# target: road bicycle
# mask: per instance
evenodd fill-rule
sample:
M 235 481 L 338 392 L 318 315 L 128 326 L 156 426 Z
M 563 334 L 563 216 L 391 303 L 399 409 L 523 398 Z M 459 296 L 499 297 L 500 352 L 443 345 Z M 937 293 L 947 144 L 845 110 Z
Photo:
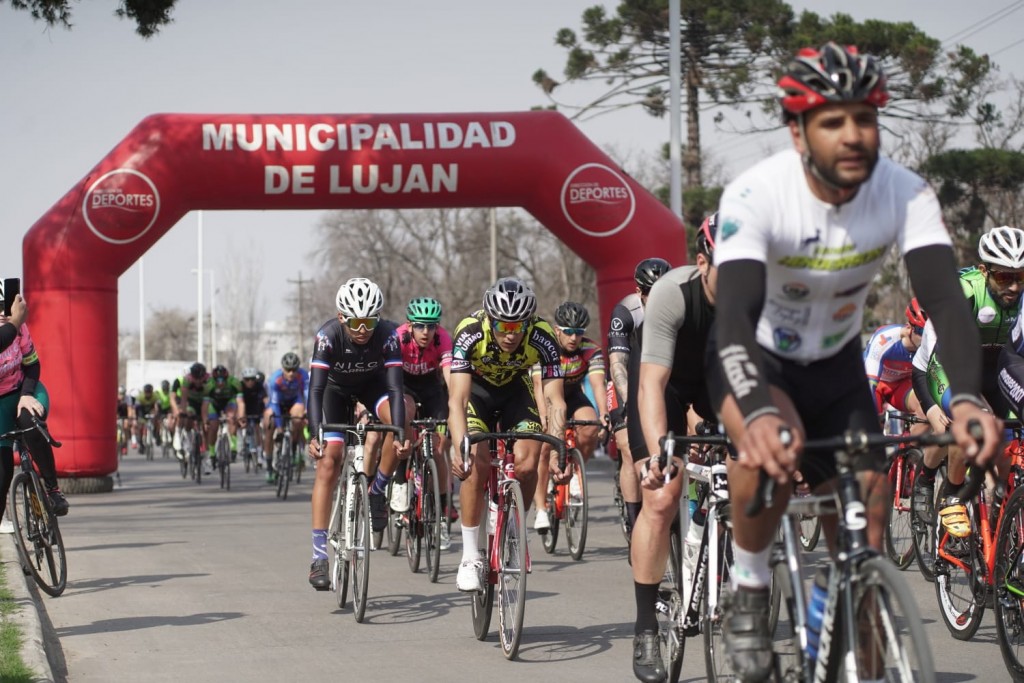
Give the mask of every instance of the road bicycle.
M 32 416 L 32 427 L 13 430 L 0 436 L 0 440 L 14 441 L 20 456 L 20 472 L 14 476 L 9 495 L 8 514 L 14 527 L 14 539 L 22 569 L 26 575 L 31 575 L 40 588 L 50 596 L 57 597 L 66 589 L 67 569 L 65 549 L 58 523 L 58 517 L 54 514 L 49 497 L 33 461 L 32 455 L 24 439 L 25 434 L 38 430 L 53 448 L 60 448 L 61 444 L 50 435 L 44 422 Z
M 173 441 L 173 435 L 167 426 L 167 413 L 160 413 L 158 416 L 158 427 L 160 431 L 161 439 L 162 458 L 166 459 L 170 458 L 174 450 Z
M 934 566 L 936 595 L 940 614 L 951 635 L 958 640 L 970 640 L 981 625 L 985 610 L 996 587 L 998 534 L 1003 525 L 1007 509 L 1003 503 L 1014 491 L 1024 475 L 1024 450 L 1020 441 L 1024 432 L 1019 421 L 1006 421 L 1005 426 L 1011 436 L 1004 450 L 1009 467 L 997 486 L 991 490 L 980 485 L 985 479 L 984 473 L 972 473 L 961 490 L 960 495 L 966 507 L 971 531 L 966 537 L 958 538 L 947 532 L 937 523 L 935 562 Z
M 914 436 L 889 436 L 858 431 L 838 437 L 805 442 L 804 451 L 834 451 L 838 481 L 835 495 L 792 497 L 781 521 L 783 551 L 772 555 L 773 588 L 777 590 L 790 628 L 788 636 L 776 639 L 774 648 L 775 678 L 780 681 L 835 681 L 840 680 L 935 681 L 935 672 L 931 652 L 918 609 L 899 570 L 868 544 L 866 511 L 852 464 L 855 457 L 876 449 L 913 443 L 920 445 L 949 445 L 953 438 L 946 434 L 926 434 Z M 834 505 L 838 520 L 837 549 L 827 582 L 827 591 L 816 658 L 808 655 L 807 599 L 802 577 L 802 554 L 798 546 L 795 518 L 807 513 L 822 514 Z M 745 510 L 750 517 L 773 504 L 775 482 L 762 472 L 757 494 Z
M 304 442 L 300 435 L 298 444 L 293 441 L 291 423 L 305 421 L 304 417 L 291 417 L 287 418 L 289 427 L 281 429 L 281 436 L 277 439 L 273 462 L 273 466 L 276 479 L 276 497 L 286 501 L 290 485 L 293 479 L 298 483 L 301 475 L 301 466 L 303 454 L 299 449 L 304 447 Z
M 482 553 L 487 571 L 484 588 L 472 596 L 472 615 L 475 637 L 482 641 L 487 637 L 495 599 L 496 584 L 499 624 L 499 638 L 504 656 L 508 659 L 515 659 L 520 645 L 525 611 L 527 576 L 530 570 L 526 521 L 526 507 L 521 488 L 515 474 L 514 444 L 516 440 L 538 440 L 557 450 L 559 466 L 564 472 L 566 464 L 565 444 L 561 439 L 541 433 L 497 432 L 474 432 L 465 436 L 460 446 L 465 470 L 470 466 L 472 444 L 489 441 L 490 465 L 485 491 L 485 500 L 495 505 L 487 514 L 495 514 L 493 524 L 485 517 L 488 533 Z
M 727 438 L 704 429 L 705 433 L 691 436 L 676 436 L 670 432 L 661 441 L 660 465 L 665 472 L 678 447 L 693 448 L 681 473 L 683 490 L 688 491 L 688 478 L 696 482 L 697 510 L 707 510 L 701 539 L 687 585 L 684 569 L 685 540 L 689 529 L 689 495 L 681 496 L 679 513 L 670 530 L 670 549 L 668 566 L 660 586 L 656 608 L 661 652 L 669 683 L 676 683 L 680 676 L 686 639 L 703 633 L 706 674 L 709 680 L 727 680 L 732 676 L 722 640 L 722 593 L 730 578 L 732 562 L 732 526 L 725 463 Z
M 198 418 L 194 413 L 182 411 L 179 414 L 179 424 L 181 449 L 183 454 L 179 461 L 180 468 L 183 480 L 191 477 L 196 484 L 201 484 L 202 472 L 203 468 L 201 454 L 202 436 L 196 424 Z
M 567 545 L 572 558 L 577 561 L 581 559 L 585 548 L 588 526 L 588 512 L 589 504 L 585 462 L 583 457 L 577 446 L 576 426 L 590 426 L 605 427 L 604 423 L 596 420 L 578 420 L 570 418 L 566 420 L 565 435 L 566 462 L 572 473 L 571 480 L 560 483 L 554 483 L 553 479 L 548 481 L 547 505 L 550 516 L 550 527 L 547 533 L 542 535 L 543 546 L 546 552 L 551 554 L 555 551 L 560 527 L 564 525 Z
M 406 553 L 411 573 L 418 573 L 422 558 L 425 558 L 429 582 L 437 583 L 440 561 L 442 525 L 450 525 L 449 519 L 442 509 L 441 498 L 441 479 L 435 459 L 435 434 L 446 425 L 446 421 L 433 418 L 413 419 L 410 425 L 420 431 L 414 445 L 412 457 L 399 465 L 409 468 L 407 480 L 410 487 L 409 508 L 407 512 L 389 511 L 389 523 L 388 527 L 389 551 L 398 546 L 400 537 L 404 536 Z
M 1003 504 L 996 542 L 994 577 L 994 607 L 997 639 L 1004 662 L 1014 681 L 1019 683 L 1024 682 L 1024 485 L 1024 470 L 1021 466 L 1021 459 L 1024 454 L 1019 431 L 1007 446 L 1007 451 L 1012 451 L 1013 462 L 1008 480 L 1015 488 Z
M 912 501 L 915 481 L 923 458 L 922 450 L 911 444 L 901 444 L 891 455 L 891 460 L 888 471 L 888 480 L 893 499 L 885 532 L 884 540 L 887 557 L 900 569 L 906 569 L 917 556 L 917 548 L 914 537 L 921 529 L 923 523 L 919 520 L 915 531 L 915 516 Z M 909 435 L 913 425 L 919 424 L 929 425 L 928 421 L 912 414 L 889 409 L 885 414 L 885 422 L 894 434 Z
M 356 443 L 346 448 L 346 453 L 332 502 L 327 541 L 333 552 L 331 589 L 336 592 L 338 608 L 346 607 L 350 580 L 353 600 L 353 612 L 356 622 L 362 623 L 365 615 L 368 588 L 370 553 L 375 549 L 369 502 L 369 476 L 364 472 L 366 432 L 395 433 L 401 439 L 402 427 L 375 423 L 371 424 L 321 424 L 317 441 L 324 445 L 323 432 L 348 433 L 355 437 Z
M 220 482 L 220 488 L 226 490 L 230 490 L 231 476 L 231 438 L 228 426 L 229 418 L 222 416 L 219 419 L 219 426 L 214 450 L 216 466 L 218 471 Z
M 141 441 L 144 455 L 146 460 L 151 461 L 154 459 L 154 454 L 156 446 L 157 424 L 156 416 L 152 410 L 142 421 L 142 428 Z
M 245 422 L 239 441 L 239 455 L 242 461 L 246 473 L 257 473 L 261 466 L 263 444 L 261 420 L 260 416 L 252 416 L 246 415 Z

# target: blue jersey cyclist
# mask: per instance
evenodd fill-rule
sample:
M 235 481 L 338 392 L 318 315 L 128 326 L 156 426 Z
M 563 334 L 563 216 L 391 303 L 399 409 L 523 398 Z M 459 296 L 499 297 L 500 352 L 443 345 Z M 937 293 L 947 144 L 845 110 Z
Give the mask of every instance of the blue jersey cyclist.
M 312 526 L 313 558 L 308 581 L 317 590 L 330 590 L 330 580 L 326 546 L 330 506 L 344 456 L 344 435 L 339 432 L 325 432 L 323 445 L 319 441 L 319 428 L 322 423 L 352 423 L 356 402 L 361 403 L 382 423 L 400 425 L 406 429 L 413 410 L 405 405 L 402 356 L 395 324 L 380 318 L 384 303 L 380 288 L 367 278 L 351 278 L 339 288 L 336 298 L 338 314 L 321 327 L 315 338 L 307 403 L 311 437 L 308 448 L 309 454 L 318 461 L 312 496 Z M 369 457 L 364 463 L 368 475 L 373 476 L 369 498 L 374 533 L 383 532 L 387 519 L 385 492 L 398 460 L 408 457 L 410 446 L 404 435 L 397 439 L 388 436 L 384 443 L 379 468 L 373 477 L 374 464 Z
M 264 415 L 264 453 L 271 453 L 274 441 L 285 426 L 285 417 L 289 418 L 287 427 L 291 429 L 292 443 L 298 443 L 303 426 L 303 419 L 306 414 L 306 396 L 309 386 L 309 375 L 302 366 L 299 357 L 295 352 L 288 352 L 281 358 L 281 368 L 272 373 L 267 383 L 268 402 Z M 268 481 L 274 481 L 275 474 L 268 464 Z

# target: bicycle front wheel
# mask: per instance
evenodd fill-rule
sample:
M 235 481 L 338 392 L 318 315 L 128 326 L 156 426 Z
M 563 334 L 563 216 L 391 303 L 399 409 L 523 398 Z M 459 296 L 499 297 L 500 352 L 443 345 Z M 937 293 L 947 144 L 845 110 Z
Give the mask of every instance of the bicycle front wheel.
M 278 478 L 277 485 L 277 496 L 283 500 L 287 499 L 288 491 L 292 476 L 292 451 L 290 434 L 286 430 L 282 439 L 279 453 L 277 474 Z
M 730 585 L 733 549 L 731 529 L 719 522 L 720 530 L 717 540 L 712 539 L 708 542 L 717 542 L 718 567 L 708 566 L 707 578 L 704 587 L 704 598 L 702 606 L 706 672 L 709 680 L 731 680 L 735 675 L 730 666 L 723 638 L 722 626 L 724 618 L 722 599 L 726 587 Z M 715 591 L 716 597 L 715 604 L 712 604 L 711 591 Z
M 230 450 L 229 437 L 225 434 L 221 434 L 217 441 L 216 450 L 216 454 L 220 480 L 220 488 L 225 489 L 230 489 Z
M 483 590 L 473 594 L 471 598 L 472 616 L 475 637 L 481 641 L 485 640 L 488 633 L 494 602 L 494 583 L 492 579 L 491 564 L 493 547 L 491 534 L 485 533 L 489 526 L 488 518 L 492 514 L 488 505 L 483 505 L 483 513 L 479 526 L 482 531 L 478 535 L 478 542 L 481 546 L 480 555 L 485 564 L 486 572 Z M 490 500 L 492 493 L 489 487 L 485 491 L 486 500 Z
M 674 524 L 670 534 L 670 550 L 667 568 L 659 587 L 656 613 L 663 666 L 668 674 L 668 682 L 675 683 L 679 680 L 685 646 L 685 639 L 681 627 L 681 617 L 685 609 L 683 602 L 682 545 L 678 526 Z
M 41 589 L 50 596 L 56 597 L 62 594 L 66 587 L 67 571 L 65 549 L 56 519 L 40 496 L 46 495 L 29 474 L 21 471 L 14 479 L 11 487 L 9 508 L 23 570 L 31 574 Z
M 353 522 L 353 537 L 349 545 L 351 567 L 353 602 L 355 620 L 361 623 L 365 617 L 372 536 L 367 478 L 364 473 L 358 473 L 355 480 L 355 489 L 352 496 Z
M 995 610 L 997 638 L 1005 664 L 1014 681 L 1024 682 L 1024 562 L 1024 488 L 1017 488 L 1004 505 L 1003 517 L 998 533 L 995 574 Z
M 920 451 L 912 449 L 899 454 L 893 461 L 889 471 L 889 484 L 893 494 L 893 502 L 889 512 L 888 524 L 885 530 L 885 543 L 886 553 L 891 561 L 900 569 L 906 569 L 914 559 L 915 551 L 912 523 L 913 519 L 912 502 L 913 483 L 916 464 L 921 458 Z
M 853 602 L 857 629 L 851 638 L 839 637 L 832 641 L 842 648 L 853 643 L 855 656 L 838 658 L 848 666 L 855 666 L 856 670 L 846 672 L 849 680 L 882 680 L 902 683 L 917 682 L 931 682 L 935 680 L 933 659 L 918 609 L 910 591 L 898 569 L 882 557 L 871 557 L 859 565 L 852 579 Z M 842 631 L 842 619 L 837 619 L 837 629 Z
M 511 660 L 517 656 L 521 638 L 525 611 L 527 570 L 526 510 L 519 482 L 511 482 L 505 492 L 506 509 L 502 526 L 497 532 L 499 536 L 498 589 L 499 634 L 502 649 L 506 658 Z
M 966 504 L 972 532 L 962 539 L 941 530 L 935 567 L 935 590 L 941 616 L 951 635 L 958 640 L 969 640 L 975 635 L 983 619 L 987 586 L 983 558 L 977 534 L 979 528 L 974 502 Z
M 438 578 L 440 561 L 442 513 L 439 482 L 436 464 L 432 459 L 427 459 L 423 470 L 421 491 L 419 520 L 422 527 L 422 536 L 429 581 L 436 584 Z
M 579 480 L 579 495 L 571 495 L 573 488 L 570 481 L 569 492 L 563 510 L 563 519 L 565 526 L 565 535 L 568 548 L 573 559 L 577 561 L 581 559 L 586 545 L 588 522 L 588 485 L 586 479 L 586 471 L 584 459 L 578 449 L 572 449 L 569 454 L 568 461 L 571 465 L 573 470 L 573 480 Z
M 335 591 L 338 607 L 342 609 L 346 606 L 349 574 L 346 554 L 344 550 L 345 538 L 345 529 L 344 525 L 346 517 L 345 503 L 347 488 L 348 467 L 344 466 L 342 470 L 332 501 L 331 514 L 328 532 L 328 545 L 332 551 L 332 561 L 331 588 Z

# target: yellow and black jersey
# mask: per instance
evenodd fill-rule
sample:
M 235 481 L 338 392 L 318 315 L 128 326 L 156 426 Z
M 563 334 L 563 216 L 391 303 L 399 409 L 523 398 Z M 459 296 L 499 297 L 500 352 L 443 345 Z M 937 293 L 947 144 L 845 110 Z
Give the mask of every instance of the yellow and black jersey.
M 474 378 L 495 386 L 504 386 L 521 376 L 529 373 L 534 364 L 540 364 L 542 379 L 561 378 L 563 375 L 558 347 L 553 331 L 549 324 L 539 317 L 532 318 L 527 325 L 526 331 L 518 348 L 509 353 L 502 351 L 495 340 L 493 330 L 483 310 L 479 310 L 456 325 L 453 335 L 453 359 L 451 367 L 451 373 L 472 373 Z

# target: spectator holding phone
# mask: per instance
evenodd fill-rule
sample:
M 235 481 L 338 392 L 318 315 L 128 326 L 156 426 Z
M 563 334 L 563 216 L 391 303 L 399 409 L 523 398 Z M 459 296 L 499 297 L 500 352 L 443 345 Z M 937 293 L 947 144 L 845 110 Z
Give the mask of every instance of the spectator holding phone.
M 48 412 L 49 396 L 40 378 L 40 362 L 25 321 L 26 305 L 20 294 L 16 294 L 9 306 L 5 297 L 3 310 L 0 314 L 0 333 L 5 345 L 0 347 L 0 435 L 17 426 L 21 428 L 30 427 L 33 415 L 44 420 Z M 66 515 L 69 508 L 68 502 L 58 487 L 52 447 L 38 431 L 32 431 L 24 436 L 38 466 L 54 511 L 59 516 Z M 9 441 L 0 441 L 0 519 L 6 507 L 7 495 L 14 474 L 13 443 Z M 13 290 L 7 285 L 11 280 L 5 280 L 5 294 Z M 7 342 L 10 327 L 14 330 L 14 337 Z

